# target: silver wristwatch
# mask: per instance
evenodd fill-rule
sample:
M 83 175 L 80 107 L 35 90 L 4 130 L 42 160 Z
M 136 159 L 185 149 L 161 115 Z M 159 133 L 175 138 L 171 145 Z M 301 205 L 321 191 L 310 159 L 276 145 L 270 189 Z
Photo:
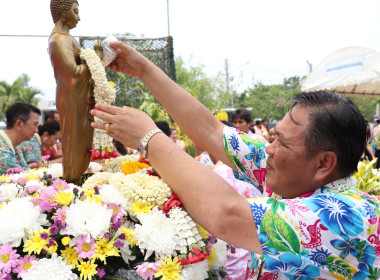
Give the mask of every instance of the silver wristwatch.
M 138 153 L 145 158 L 147 157 L 148 149 L 147 147 L 148 143 L 153 136 L 158 133 L 162 133 L 163 132 L 159 129 L 158 128 L 150 130 L 140 141 L 139 141 L 137 149 Z

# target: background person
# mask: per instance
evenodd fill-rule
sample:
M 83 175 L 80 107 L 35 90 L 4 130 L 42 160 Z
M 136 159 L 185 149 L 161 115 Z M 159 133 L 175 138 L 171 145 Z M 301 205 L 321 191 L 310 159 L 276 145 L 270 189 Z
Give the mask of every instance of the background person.
M 263 142 L 266 143 L 267 141 L 265 138 L 260 135 L 254 133 L 249 129 L 252 125 L 252 115 L 250 111 L 248 109 L 244 108 L 239 108 L 232 112 L 231 116 L 233 125 L 235 128 L 240 130 L 255 139 Z
M 365 121 L 360 111 L 349 99 L 328 91 L 295 94 L 289 101 L 290 110 L 276 126 L 276 140 L 268 146 L 235 129 L 224 126 L 197 100 L 176 84 L 155 65 L 132 48 L 120 42 L 113 42 L 112 46 L 122 50 L 110 68 L 141 79 L 185 133 L 196 143 L 218 159 L 247 176 L 253 184 L 262 187 L 263 197 L 248 200 L 240 196 L 221 178 L 179 149 L 157 129 L 152 119 L 143 112 L 129 107 L 120 108 L 104 104 L 97 104 L 98 110 L 92 110 L 92 114 L 111 124 L 108 134 L 128 146 L 135 147 L 143 139 L 148 151 L 147 157 L 164 180 L 178 196 L 188 212 L 199 224 L 217 237 L 246 250 L 263 255 L 264 265 L 251 264 L 250 277 L 264 276 L 277 279 L 314 278 L 330 279 L 335 278 L 377 279 L 380 266 L 380 260 L 376 242 L 379 238 L 379 205 L 368 195 L 356 190 L 356 181 L 349 177 L 355 172 L 366 143 Z M 93 123 L 94 128 L 105 129 L 105 124 Z M 266 177 L 265 185 L 259 181 Z
M 177 129 L 173 128 L 170 129 L 170 133 L 169 137 L 173 140 L 173 142 L 177 144 L 177 146 L 181 148 L 183 150 L 185 150 L 186 145 L 184 141 L 179 139 L 178 138 L 178 133 Z
M 11 168 L 20 168 L 26 170 L 31 169 L 24 157 L 23 150 L 20 144 L 25 141 L 29 141 L 33 138 L 34 134 L 38 132 L 39 117 L 41 113 L 39 109 L 29 104 L 18 102 L 11 105 L 6 112 L 6 130 L 0 130 L 0 174 L 3 174 L 7 170 Z

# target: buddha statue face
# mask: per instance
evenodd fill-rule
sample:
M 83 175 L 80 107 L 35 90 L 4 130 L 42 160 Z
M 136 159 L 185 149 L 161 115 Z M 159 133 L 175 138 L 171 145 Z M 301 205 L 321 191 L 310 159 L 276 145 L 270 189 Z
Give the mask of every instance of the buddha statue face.
M 50 5 L 51 13 L 53 20 L 54 24 L 55 23 L 60 20 L 70 29 L 74 28 L 77 24 L 80 19 L 79 14 L 79 10 L 78 8 L 79 4 L 77 0 L 51 0 Z

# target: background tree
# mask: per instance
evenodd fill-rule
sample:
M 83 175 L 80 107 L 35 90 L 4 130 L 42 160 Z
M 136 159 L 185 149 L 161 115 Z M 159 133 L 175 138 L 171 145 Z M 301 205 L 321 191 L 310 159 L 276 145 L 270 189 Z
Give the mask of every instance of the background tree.
M 36 106 L 40 100 L 39 96 L 44 94 L 38 89 L 29 86 L 30 77 L 25 74 L 21 74 L 11 85 L 4 81 L 0 81 L 0 119 L 4 119 L 6 110 L 11 105 L 16 102 L 23 102 L 31 104 Z

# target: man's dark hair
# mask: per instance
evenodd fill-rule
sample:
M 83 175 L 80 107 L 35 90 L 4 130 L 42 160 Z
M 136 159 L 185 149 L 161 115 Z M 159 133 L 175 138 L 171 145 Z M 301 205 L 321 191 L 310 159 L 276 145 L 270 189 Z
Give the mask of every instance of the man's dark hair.
M 167 123 L 169 122 L 163 121 L 156 121 L 155 123 L 157 127 L 161 130 L 168 136 L 170 136 L 171 133 L 169 124 Z
M 58 112 L 53 110 L 52 111 L 48 111 L 44 113 L 44 120 L 45 122 L 51 120 L 55 120 L 55 114 L 58 114 Z
M 343 176 L 349 176 L 357 170 L 357 166 L 365 148 L 366 142 L 366 124 L 363 116 L 359 109 L 354 105 L 352 101 L 334 92 L 326 91 L 319 91 L 312 93 L 299 93 L 291 97 L 288 101 L 290 108 L 289 115 L 293 122 L 299 124 L 292 117 L 292 111 L 295 106 L 299 106 L 307 109 L 310 122 L 304 133 L 304 139 L 307 150 L 308 156 L 312 156 L 321 151 L 333 151 L 337 156 L 337 163 L 336 170 Z
M 13 128 L 15 124 L 18 119 L 22 120 L 25 123 L 29 120 L 31 112 L 33 112 L 39 115 L 41 115 L 41 111 L 37 108 L 32 105 L 25 103 L 19 102 L 17 102 L 8 107 L 8 108 L 6 112 L 6 124 L 7 122 L 6 128 L 9 129 Z
M 60 131 L 60 126 L 59 122 L 58 122 L 54 120 L 50 120 L 52 121 L 48 121 L 38 127 L 38 134 L 41 136 L 44 132 L 48 132 L 48 136 L 53 135 Z
M 245 120 L 248 124 L 248 122 L 252 122 L 252 115 L 250 111 L 248 109 L 244 108 L 239 108 L 232 112 L 231 117 L 232 121 L 236 118 L 240 118 Z

